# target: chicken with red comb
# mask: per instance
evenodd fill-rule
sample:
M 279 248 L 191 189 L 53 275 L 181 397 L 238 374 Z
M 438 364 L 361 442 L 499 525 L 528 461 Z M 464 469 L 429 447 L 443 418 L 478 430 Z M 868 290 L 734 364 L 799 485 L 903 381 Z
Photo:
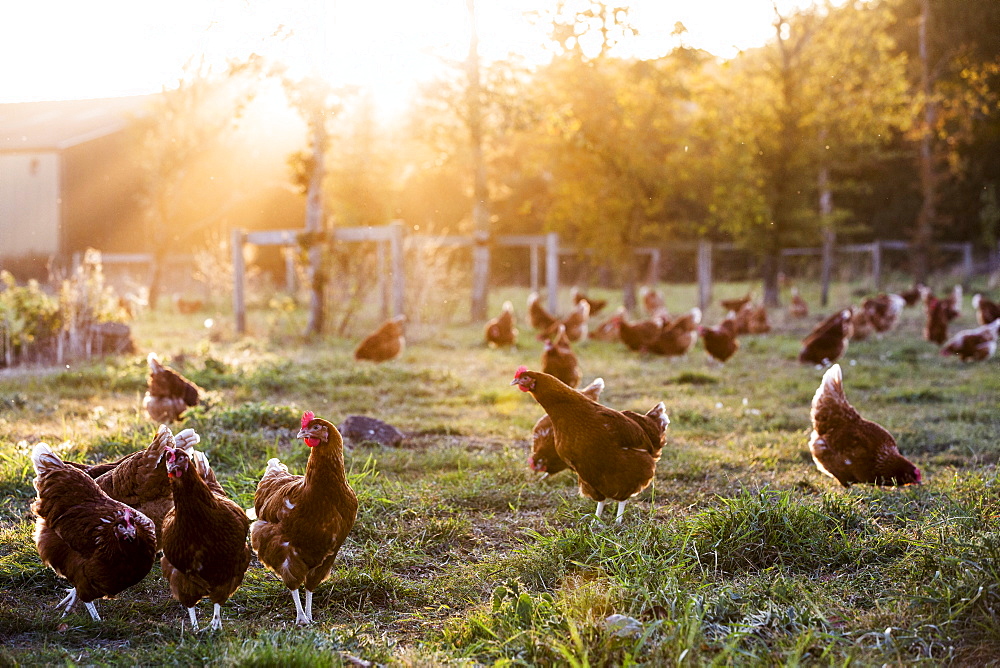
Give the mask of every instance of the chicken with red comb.
M 358 506 L 357 497 L 347 481 L 341 434 L 333 424 L 309 411 L 302 415 L 301 428 L 297 435 L 311 448 L 304 476 L 292 474 L 277 458 L 270 459 L 255 492 L 253 513 L 256 518 L 250 529 L 252 545 L 262 563 L 279 577 L 291 592 L 296 607 L 296 624 L 308 624 L 313 621 L 312 606 L 314 590 L 329 576 L 338 552 L 355 522 Z M 305 606 L 300 597 L 299 588 L 305 588 Z
M 618 502 L 616 521 L 621 522 L 627 501 L 647 487 L 652 481 L 663 446 L 669 420 L 663 402 L 659 403 L 645 414 L 615 410 L 597 403 L 549 374 L 529 370 L 521 366 L 511 383 L 523 392 L 529 392 L 552 420 L 556 454 L 578 475 L 580 493 L 598 502 L 596 515 L 600 518 L 608 498 Z
M 215 605 L 210 627 L 213 631 L 222 629 L 221 607 L 241 585 L 252 555 L 246 541 L 250 523 L 243 509 L 220 490 L 216 491 L 203 477 L 202 469 L 185 449 L 168 444 L 165 448 L 164 458 L 173 498 L 173 506 L 163 519 L 161 535 L 161 570 L 169 584 L 172 596 L 187 609 L 192 627 L 197 631 L 198 627 L 195 605 L 206 596 Z

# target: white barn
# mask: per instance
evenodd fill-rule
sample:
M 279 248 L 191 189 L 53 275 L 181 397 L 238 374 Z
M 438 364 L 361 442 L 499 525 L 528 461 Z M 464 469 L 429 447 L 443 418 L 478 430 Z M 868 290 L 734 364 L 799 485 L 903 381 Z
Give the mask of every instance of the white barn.
M 95 246 L 106 250 L 137 250 L 142 246 L 138 186 L 127 128 L 131 120 L 143 113 L 148 97 L 0 104 L 0 268 L 9 268 L 17 275 L 45 276 L 45 266 L 51 259 L 65 263 L 73 253 Z

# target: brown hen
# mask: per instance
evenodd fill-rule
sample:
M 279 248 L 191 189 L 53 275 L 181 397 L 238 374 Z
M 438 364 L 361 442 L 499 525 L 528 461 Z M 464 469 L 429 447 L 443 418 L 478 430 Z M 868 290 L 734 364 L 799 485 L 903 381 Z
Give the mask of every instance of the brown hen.
M 541 358 L 543 371 L 557 378 L 571 387 L 577 387 L 582 377 L 577 355 L 573 351 L 569 340 L 566 334 L 564 326 L 559 325 L 552 337 L 545 341 Z
M 855 483 L 868 483 L 880 485 L 902 485 L 921 482 L 921 472 L 900 454 L 894 437 L 883 427 L 860 416 L 847 400 L 843 387 L 842 371 L 839 364 L 835 364 L 826 371 L 813 399 L 810 414 L 813 430 L 810 437 L 809 448 L 818 469 L 847 487 Z
M 556 474 L 567 468 L 567 464 L 561 459 L 556 451 L 554 432 L 551 418 L 546 413 L 536 423 L 532 431 L 532 454 L 529 458 L 529 467 L 534 471 L 544 474 L 543 478 Z M 601 378 L 597 378 L 579 392 L 596 403 L 598 401 L 601 393 L 605 387 L 605 381 Z
M 252 556 L 246 538 L 250 522 L 242 508 L 223 494 L 217 493 L 204 480 L 199 469 L 184 449 L 166 445 L 164 457 L 173 497 L 173 506 L 163 520 L 161 571 L 169 583 L 172 596 L 187 608 L 192 627 L 197 630 L 196 603 L 207 596 L 215 606 L 210 628 L 217 631 L 222 628 L 221 607 L 232 595 L 242 582 Z
M 90 477 L 77 468 L 66 464 L 43 442 L 34 446 L 31 457 L 35 473 L 34 486 L 38 494 L 30 509 L 37 515 L 34 538 L 41 560 L 73 585 L 68 594 L 56 607 L 68 612 L 79 598 L 95 621 L 101 620 L 93 600 L 104 597 L 111 598 L 142 580 L 152 567 L 156 551 L 155 529 L 151 520 L 136 510 L 107 496 Z
M 313 592 L 329 575 L 338 552 L 355 522 L 358 506 L 357 498 L 346 478 L 342 437 L 334 425 L 305 411 L 298 434 L 311 449 L 304 476 L 290 474 L 287 468 L 275 457 L 268 461 L 266 470 L 257 487 L 254 500 L 255 521 L 251 526 L 251 543 L 260 560 L 279 577 L 291 592 L 296 610 L 296 624 L 307 624 L 313 622 L 312 611 Z M 305 588 L 305 604 L 304 608 L 299 595 L 299 588 Z
M 514 346 L 517 342 L 518 331 L 515 325 L 515 317 L 513 311 L 513 304 L 509 301 L 505 301 L 502 306 L 501 313 L 486 324 L 484 331 L 486 343 L 491 346 L 498 347 Z
M 155 353 L 151 352 L 147 358 L 149 373 L 147 381 L 147 390 L 143 399 L 143 408 L 153 422 L 168 423 L 178 420 L 187 408 L 199 405 L 201 389 L 191 381 L 170 367 L 162 364 Z
M 359 360 L 364 360 L 378 363 L 394 359 L 402 353 L 405 347 L 405 338 L 403 328 L 406 316 L 398 315 L 384 323 L 377 329 L 366 337 L 357 347 L 354 352 L 354 359 Z
M 655 476 L 655 469 L 664 445 L 665 431 L 669 423 L 664 404 L 660 402 L 644 415 L 629 411 L 619 412 L 595 402 L 550 375 L 520 367 L 511 383 L 522 391 L 531 393 L 552 420 L 556 452 L 563 461 L 578 474 L 580 493 L 598 502 L 596 514 L 600 518 L 608 498 L 618 502 L 617 522 L 621 522 L 627 500 L 647 487 Z
M 803 341 L 803 346 L 798 358 L 799 362 L 821 365 L 833 362 L 840 358 L 846 350 L 851 332 L 852 313 L 850 309 L 845 309 L 828 317 L 816 326 L 812 331 Z

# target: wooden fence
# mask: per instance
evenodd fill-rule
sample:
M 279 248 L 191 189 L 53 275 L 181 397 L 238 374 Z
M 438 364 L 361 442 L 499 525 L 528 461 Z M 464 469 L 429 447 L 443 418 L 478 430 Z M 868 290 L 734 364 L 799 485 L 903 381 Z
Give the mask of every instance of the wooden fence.
M 417 234 L 404 235 L 404 225 L 397 221 L 386 226 L 341 228 L 333 230 L 328 237 L 333 242 L 376 242 L 377 247 L 383 316 L 402 314 L 405 291 L 404 245 L 434 244 L 447 247 L 473 247 L 476 243 L 472 236 L 456 235 L 437 236 Z M 558 311 L 558 296 L 560 256 L 577 256 L 581 251 L 575 247 L 562 245 L 557 232 L 541 235 L 503 235 L 492 238 L 493 245 L 501 247 L 523 247 L 529 250 L 530 281 L 532 290 L 540 292 L 542 287 L 541 252 L 545 252 L 545 269 L 544 284 L 547 296 L 547 308 L 554 313 Z M 743 250 L 732 243 L 716 243 L 703 240 L 696 242 L 676 242 L 666 248 L 642 247 L 633 250 L 638 255 L 647 255 L 649 259 L 648 283 L 657 283 L 663 250 L 696 253 L 696 274 L 699 306 L 704 310 L 712 302 L 713 254 L 720 251 Z M 236 329 L 240 334 L 246 330 L 245 271 L 243 249 L 245 244 L 295 247 L 303 230 L 281 230 L 250 232 L 235 228 L 232 232 L 232 256 L 234 268 L 233 299 Z M 881 290 L 883 266 L 882 257 L 885 250 L 910 250 L 911 243 L 903 241 L 878 241 L 873 243 L 837 246 L 835 252 L 839 254 L 866 254 L 870 256 L 873 292 Z M 961 269 L 963 281 L 967 281 L 974 273 L 972 243 L 937 244 L 937 249 L 958 252 L 962 255 Z M 822 248 L 790 248 L 782 250 L 782 258 L 801 256 L 822 256 Z M 286 253 L 287 279 L 290 291 L 294 289 L 294 258 L 292 253 Z

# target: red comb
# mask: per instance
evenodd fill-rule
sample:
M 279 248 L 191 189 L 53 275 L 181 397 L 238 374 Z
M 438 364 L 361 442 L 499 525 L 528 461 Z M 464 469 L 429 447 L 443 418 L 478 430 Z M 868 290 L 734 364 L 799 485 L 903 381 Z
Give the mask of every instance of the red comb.
M 520 377 L 523 373 L 528 371 L 527 367 L 523 365 L 519 366 L 515 374 L 514 378 L 516 379 Z
M 307 411 L 303 413 L 301 420 L 301 425 L 303 428 L 307 427 L 309 423 L 315 418 L 315 413 L 311 411 Z

